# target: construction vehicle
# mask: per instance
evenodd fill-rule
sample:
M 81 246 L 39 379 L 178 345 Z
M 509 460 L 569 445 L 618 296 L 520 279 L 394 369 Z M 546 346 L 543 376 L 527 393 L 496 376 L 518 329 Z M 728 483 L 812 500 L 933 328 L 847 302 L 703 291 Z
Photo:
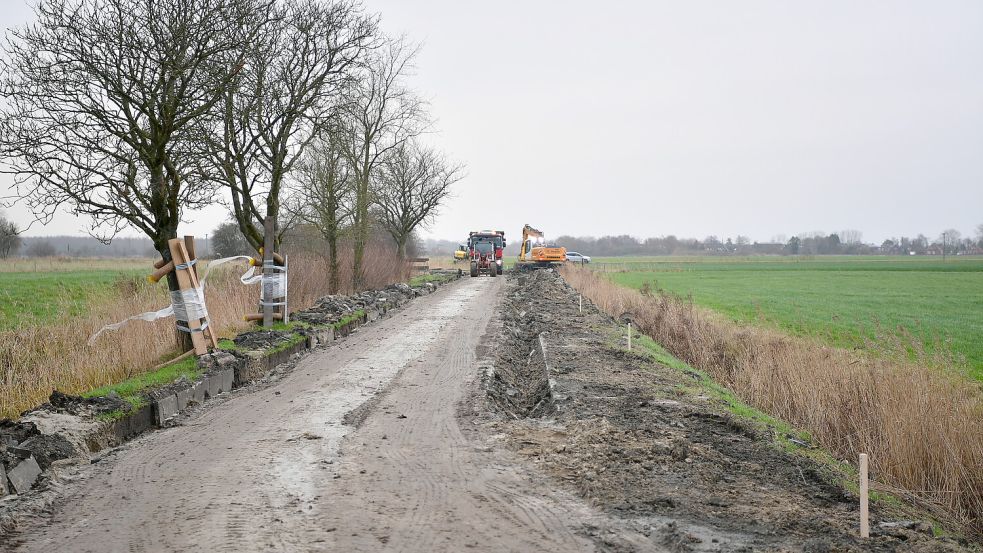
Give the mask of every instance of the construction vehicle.
M 470 274 L 471 277 L 476 277 L 482 274 L 487 274 L 492 277 L 494 277 L 500 274 L 500 264 L 496 262 L 496 249 L 494 241 L 476 241 L 470 251 L 471 255 Z
M 506 245 L 505 235 L 504 231 L 498 230 L 485 230 L 481 231 L 473 231 L 469 233 L 468 244 L 469 257 L 473 259 L 475 247 L 479 244 L 492 244 L 494 253 L 494 260 L 496 267 L 497 274 L 501 275 L 503 271 L 503 252 Z
M 454 263 L 466 261 L 468 258 L 468 251 L 467 247 L 463 244 L 459 244 L 455 252 L 453 257 Z
M 566 248 L 559 246 L 552 246 L 547 243 L 543 232 L 526 224 L 522 232 L 522 241 L 517 265 L 520 269 L 545 268 L 566 263 Z

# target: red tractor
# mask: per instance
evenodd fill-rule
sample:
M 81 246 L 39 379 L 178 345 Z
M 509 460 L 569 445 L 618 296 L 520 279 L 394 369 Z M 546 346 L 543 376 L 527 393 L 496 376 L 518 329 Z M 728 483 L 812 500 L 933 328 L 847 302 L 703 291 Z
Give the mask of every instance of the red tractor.
M 481 274 L 487 274 L 493 277 L 497 276 L 499 268 L 496 258 L 496 250 L 494 242 L 486 241 L 474 242 L 470 250 L 471 257 L 470 272 L 470 277 L 475 277 Z
M 489 243 L 492 247 L 494 256 L 493 262 L 496 266 L 496 274 L 499 275 L 503 274 L 503 251 L 506 246 L 504 231 L 499 231 L 486 230 L 482 231 L 474 231 L 470 232 L 467 245 L 469 256 L 474 261 L 476 248 L 480 245 L 483 249 L 487 249 Z

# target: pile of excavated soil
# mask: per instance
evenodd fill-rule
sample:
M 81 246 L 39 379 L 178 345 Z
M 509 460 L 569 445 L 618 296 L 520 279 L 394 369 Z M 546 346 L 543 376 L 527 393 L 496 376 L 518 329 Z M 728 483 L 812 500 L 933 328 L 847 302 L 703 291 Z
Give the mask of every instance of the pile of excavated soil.
M 584 301 L 584 313 L 578 310 L 578 294 L 551 270 L 509 275 L 498 323 L 487 338 L 485 387 L 492 415 L 482 419 L 484 431 L 500 435 L 508 447 L 533 461 L 561 485 L 571 488 L 600 508 L 640 529 L 652 540 L 653 549 L 688 551 L 790 550 L 795 551 L 962 551 L 956 540 L 932 538 L 930 525 L 888 519 L 888 515 L 873 507 L 871 539 L 858 539 L 859 515 L 858 500 L 834 481 L 826 469 L 804 456 L 781 450 L 764 426 L 737 417 L 702 392 L 694 375 L 657 364 L 651 357 L 626 351 L 617 338 L 623 334 L 623 326 Z M 534 353 L 539 334 L 545 338 L 553 407 L 537 410 L 544 388 L 543 366 Z M 622 550 L 603 536 L 593 536 L 602 550 Z
M 317 325 L 332 324 L 339 321 L 346 316 L 358 311 L 380 310 L 387 305 L 399 305 L 411 298 L 418 296 L 422 293 L 404 283 L 396 283 L 388 286 L 381 290 L 372 290 L 350 295 L 329 295 L 321 298 L 311 308 L 291 315 L 292 319 Z M 426 292 L 431 292 L 437 287 L 430 283 L 426 283 L 421 288 L 426 288 Z

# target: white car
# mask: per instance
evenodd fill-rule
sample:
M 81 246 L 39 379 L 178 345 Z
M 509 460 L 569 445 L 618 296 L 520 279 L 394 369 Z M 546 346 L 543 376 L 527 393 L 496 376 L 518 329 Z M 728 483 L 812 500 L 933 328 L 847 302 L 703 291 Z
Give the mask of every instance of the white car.
M 575 252 L 568 251 L 566 254 L 566 258 L 568 262 L 583 263 L 583 264 L 590 263 L 591 259 L 589 256 L 583 255 L 579 253 Z

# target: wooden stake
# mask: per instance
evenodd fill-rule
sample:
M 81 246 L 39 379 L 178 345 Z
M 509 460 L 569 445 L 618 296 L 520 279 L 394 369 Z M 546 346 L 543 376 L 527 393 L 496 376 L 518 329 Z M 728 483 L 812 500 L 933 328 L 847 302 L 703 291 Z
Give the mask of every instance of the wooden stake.
M 273 298 L 265 297 L 266 279 L 275 274 L 275 270 L 268 266 L 273 264 L 274 241 L 275 222 L 273 216 L 267 215 L 264 224 L 264 236 L 263 259 L 264 263 L 263 274 L 264 280 L 260 283 L 264 290 L 261 294 L 261 300 L 264 305 L 260 305 L 263 315 L 263 327 L 272 327 L 274 318 L 274 306 L 266 304 L 272 302 Z
M 189 235 L 184 236 L 185 247 L 190 259 L 197 260 L 196 251 L 195 253 L 194 237 Z M 196 281 L 199 277 L 199 273 L 197 263 L 192 269 Z
M 201 330 L 201 325 L 200 320 L 196 319 L 190 321 L 186 321 L 188 328 L 192 330 L 190 334 L 195 353 L 197 355 L 205 355 L 208 351 L 207 343 Z M 188 254 L 181 239 L 172 239 L 167 242 L 172 256 L 173 262 L 177 265 L 188 263 Z M 194 273 L 186 270 L 176 270 L 175 272 L 179 288 L 182 292 L 196 287 L 192 279 Z
M 164 367 L 182 360 L 190 356 L 196 352 L 192 349 L 174 358 L 164 362 L 152 368 L 150 372 L 156 371 Z
M 280 309 L 281 320 L 285 323 L 289 322 L 289 318 L 288 309 L 289 305 L 288 301 L 288 291 L 289 291 L 287 278 L 288 272 L 288 261 L 285 256 L 283 265 L 284 269 L 284 295 L 282 299 L 283 305 Z
M 868 455 L 863 453 L 859 455 L 860 479 L 860 536 L 863 538 L 869 538 L 869 512 L 868 507 L 869 495 L 868 472 Z
M 148 281 L 151 283 L 156 283 L 158 282 L 174 269 L 174 265 L 173 261 L 169 261 L 160 265 L 159 267 L 155 264 L 155 270 L 152 274 L 148 276 Z
M 583 300 L 582 295 L 579 295 L 579 311 L 582 315 L 583 311 Z
M 248 314 L 244 315 L 243 320 L 249 322 L 259 322 L 263 320 L 264 315 L 260 313 L 255 313 L 253 314 Z M 274 313 L 273 318 L 278 321 L 283 321 L 283 313 Z
M 631 351 L 632 347 L 632 326 L 630 320 L 627 324 L 628 330 L 628 350 Z

